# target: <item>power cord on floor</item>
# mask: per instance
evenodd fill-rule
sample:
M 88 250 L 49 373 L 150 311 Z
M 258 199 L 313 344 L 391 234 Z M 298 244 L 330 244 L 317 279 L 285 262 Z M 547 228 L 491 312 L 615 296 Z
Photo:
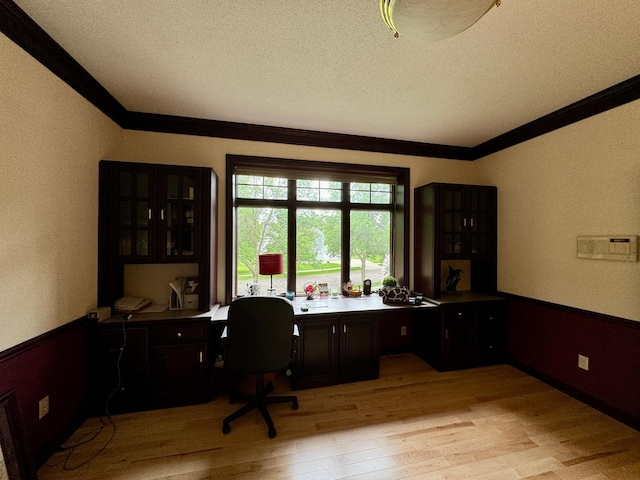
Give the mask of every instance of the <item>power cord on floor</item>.
M 97 429 L 86 434 L 85 437 L 75 443 L 67 445 L 63 444 L 55 449 L 56 452 L 66 452 L 62 460 L 55 463 L 45 463 L 49 467 L 55 467 L 62 464 L 64 470 L 69 471 L 78 469 L 87 464 L 104 451 L 114 438 L 116 431 L 116 425 L 113 420 L 109 411 L 109 403 L 115 393 L 121 390 L 122 379 L 120 366 L 126 343 L 127 338 L 126 329 L 126 320 L 130 319 L 132 315 L 123 315 L 122 325 L 123 339 L 122 345 L 119 352 L 116 364 L 117 376 L 118 380 L 116 385 L 111 391 L 107 397 L 104 404 L 104 409 L 107 420 L 106 423 L 103 417 L 99 417 L 101 424 Z M 76 449 L 93 441 L 101 434 L 109 424 L 112 428 L 111 434 L 105 443 L 94 453 L 87 459 L 76 465 L 70 465 L 71 458 L 76 451 Z

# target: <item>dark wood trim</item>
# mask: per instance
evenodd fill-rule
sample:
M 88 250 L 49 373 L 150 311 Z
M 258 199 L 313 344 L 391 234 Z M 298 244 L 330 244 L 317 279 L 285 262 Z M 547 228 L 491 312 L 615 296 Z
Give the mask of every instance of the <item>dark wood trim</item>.
M 638 75 L 558 110 L 496 137 L 473 148 L 473 160 L 480 158 L 569 125 L 606 111 L 620 106 L 640 98 L 640 75 Z
M 160 132 L 244 140 L 352 150 L 462 160 L 471 160 L 473 156 L 471 148 L 370 137 L 270 126 L 239 123 L 134 112 L 129 112 L 127 129 Z
M 620 326 L 640 330 L 640 321 L 636 321 L 585 310 L 544 301 L 503 292 L 497 292 L 497 295 L 504 297 L 510 300 L 516 300 L 521 302 L 528 303 L 563 312 L 577 315 L 595 320 L 614 324 Z
M 48 34 L 11 0 L 0 0 L 0 31 L 60 78 L 120 126 L 126 129 L 287 144 L 426 157 L 472 161 L 531 139 L 640 98 L 640 75 L 634 77 L 473 147 L 465 147 L 408 141 L 270 126 L 239 123 L 128 111 Z

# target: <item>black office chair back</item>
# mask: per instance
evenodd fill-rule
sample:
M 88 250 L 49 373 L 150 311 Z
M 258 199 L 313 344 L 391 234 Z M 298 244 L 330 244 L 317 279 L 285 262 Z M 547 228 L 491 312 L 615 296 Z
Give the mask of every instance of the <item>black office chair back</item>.
M 228 310 L 225 366 L 237 373 L 252 374 L 281 371 L 289 366 L 291 359 L 294 325 L 294 312 L 292 304 L 288 300 L 281 297 L 267 297 L 258 296 L 239 298 L 231 303 Z

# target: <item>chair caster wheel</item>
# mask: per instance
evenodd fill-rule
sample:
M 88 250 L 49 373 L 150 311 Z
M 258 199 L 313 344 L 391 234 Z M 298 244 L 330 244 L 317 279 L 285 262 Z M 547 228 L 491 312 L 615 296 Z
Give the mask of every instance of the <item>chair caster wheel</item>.
M 292 408 L 293 410 L 297 410 L 299 407 L 298 402 L 296 399 L 292 404 Z
M 224 434 L 228 434 L 230 431 L 230 425 L 228 424 L 223 424 L 222 433 Z
M 269 438 L 273 438 L 275 437 L 277 433 L 275 428 L 271 427 L 272 428 L 269 428 L 268 434 Z

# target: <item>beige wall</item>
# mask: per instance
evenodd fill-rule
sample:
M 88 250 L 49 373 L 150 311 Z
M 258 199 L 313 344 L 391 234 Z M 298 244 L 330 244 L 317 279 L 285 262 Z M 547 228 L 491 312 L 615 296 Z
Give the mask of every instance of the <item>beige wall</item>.
M 482 180 L 498 186 L 499 214 L 499 238 L 498 287 L 501 291 L 619 317 L 640 321 L 640 263 L 576 259 L 576 237 L 580 235 L 640 235 L 640 101 L 636 101 L 508 149 L 476 162 Z
M 118 141 L 122 131 L 99 111 L 4 36 L 0 35 L 0 166 L 0 332 L 0 351 L 37 336 L 84 315 L 96 303 L 97 247 L 97 161 L 108 155 L 110 146 Z

